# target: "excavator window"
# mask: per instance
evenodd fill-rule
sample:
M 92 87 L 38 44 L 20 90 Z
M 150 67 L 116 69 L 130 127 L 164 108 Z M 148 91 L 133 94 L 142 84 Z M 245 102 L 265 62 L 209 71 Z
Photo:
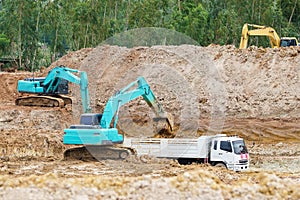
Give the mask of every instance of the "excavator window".
M 283 47 L 284 47 L 288 46 L 288 42 L 287 41 L 283 41 L 282 39 L 280 46 Z
M 102 114 L 96 114 L 92 113 L 94 114 L 81 115 L 80 122 L 80 124 L 85 125 L 100 125 L 101 117 L 102 119 Z
M 97 118 L 95 122 L 95 124 L 99 125 L 102 117 L 102 114 L 97 114 L 96 118 L 97 116 Z
M 282 39 L 280 43 L 281 48 L 282 47 L 297 46 L 296 41 L 292 39 L 291 40 L 287 39 Z
M 296 46 L 297 45 L 295 40 L 290 40 L 290 46 Z
M 80 124 L 85 125 L 92 125 L 93 123 L 93 116 L 83 116 L 82 118 L 81 116 Z

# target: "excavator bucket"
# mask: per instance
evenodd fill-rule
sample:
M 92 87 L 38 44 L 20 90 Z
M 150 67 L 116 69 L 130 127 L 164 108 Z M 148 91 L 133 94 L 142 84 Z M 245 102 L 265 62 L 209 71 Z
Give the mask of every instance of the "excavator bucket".
M 166 137 L 171 137 L 173 136 L 174 126 L 174 120 L 172 115 L 168 113 L 167 113 L 165 117 L 157 117 L 153 118 L 154 123 L 155 121 L 155 126 L 156 132 L 157 134 Z

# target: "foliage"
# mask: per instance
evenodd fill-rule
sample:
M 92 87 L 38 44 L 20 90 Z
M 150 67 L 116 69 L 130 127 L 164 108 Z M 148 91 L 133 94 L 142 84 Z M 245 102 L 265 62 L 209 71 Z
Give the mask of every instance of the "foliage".
M 208 17 L 208 13 L 203 7 L 200 3 L 196 4 L 191 1 L 185 1 L 181 3 L 181 5 L 173 13 L 173 19 L 171 23 L 174 29 L 177 31 L 184 33 L 197 41 L 201 44 L 206 44 L 206 26 Z
M 1 58 L 2 56 L 7 54 L 7 51 L 9 51 L 10 40 L 9 39 L 5 34 L 0 34 L 0 54 Z
M 191 43 L 184 37 L 174 37 L 176 31 L 190 37 L 199 44 L 205 46 L 213 43 L 222 45 L 231 44 L 238 46 L 242 27 L 244 23 L 248 23 L 271 26 L 277 31 L 280 36 L 300 36 L 300 0 L 251 0 L 247 1 L 237 0 L 150 0 L 146 1 L 136 0 L 37 0 L 6 0 L 0 2 L 0 54 L 8 54 L 18 60 L 19 69 L 32 70 L 38 69 L 43 65 L 48 65 L 54 60 L 70 51 L 74 51 L 82 48 L 95 47 L 100 44 L 105 43 L 128 46 L 141 45 L 174 44 Z M 250 40 L 251 45 L 264 46 L 269 46 L 268 40 L 261 37 L 255 37 Z M 149 27 L 159 27 L 156 30 Z

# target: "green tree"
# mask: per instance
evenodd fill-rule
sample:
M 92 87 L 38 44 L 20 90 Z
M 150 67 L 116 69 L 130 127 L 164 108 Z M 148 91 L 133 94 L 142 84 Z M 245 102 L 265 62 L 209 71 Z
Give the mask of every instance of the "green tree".
M 8 37 L 4 34 L 0 34 L 0 56 L 6 56 L 10 54 L 8 53 L 10 45 L 10 41 Z
M 179 3 L 176 11 L 175 8 L 172 17 L 171 26 L 176 30 L 189 36 L 195 40 L 200 44 L 203 45 L 207 45 L 207 27 L 208 13 L 205 9 L 200 3 L 196 4 L 195 4 L 191 1 L 186 1 Z
M 66 53 L 66 49 L 68 49 L 68 45 L 72 39 L 73 30 L 65 11 L 65 1 L 59 0 L 50 0 L 44 2 L 43 7 L 43 12 L 41 17 L 42 23 L 41 30 L 42 34 L 41 38 L 47 39 L 47 44 L 50 49 L 51 54 L 52 62 L 58 57 Z
M 215 31 L 214 32 L 214 40 L 210 42 L 222 45 L 227 44 L 231 44 L 238 45 L 240 36 L 240 30 L 241 30 L 240 26 L 237 26 L 237 18 L 238 20 L 237 14 L 234 10 L 230 9 L 224 9 L 219 12 L 215 20 L 214 21 L 213 27 Z
M 170 5 L 171 7 L 171 2 L 168 0 L 150 0 L 148 1 L 136 1 L 129 16 L 129 27 L 131 28 L 152 27 L 166 27 L 166 23 L 168 22 L 168 18 L 171 12 Z
M 4 34 L 6 37 L 1 36 L 1 49 L 5 47 L 5 51 L 11 53 L 13 57 L 18 58 L 19 67 L 28 70 L 34 70 L 42 64 L 46 65 L 55 59 L 64 54 L 69 50 L 76 50 L 88 47 L 94 47 L 113 35 L 138 28 L 151 27 L 157 27 L 166 28 L 180 32 L 192 38 L 202 45 L 209 45 L 210 43 L 239 45 L 241 30 L 244 23 L 250 23 L 274 27 L 280 36 L 300 36 L 300 0 L 252 0 L 248 1 L 236 0 L 153 0 L 146 1 L 134 0 L 39 0 L 32 1 L 28 0 L 0 0 L 0 34 Z M 168 32 L 162 37 L 157 34 L 155 29 L 146 29 L 150 32 L 142 32 L 141 39 L 145 40 L 147 44 L 177 44 L 174 38 L 172 31 Z M 251 37 L 252 44 L 259 46 L 269 46 L 268 40 L 263 37 Z M 131 41 L 137 40 L 131 31 L 125 35 Z M 165 37 L 165 42 L 160 40 Z
M 0 26 L 3 33 L 7 35 L 12 44 L 12 50 L 18 58 L 18 64 L 20 68 L 24 68 L 30 70 L 34 68 L 36 64 L 34 57 L 34 52 L 39 48 L 38 43 L 39 39 L 37 27 L 38 21 L 36 5 L 37 5 L 38 1 L 30 2 L 32 1 L 13 0 L 7 0 L 2 2 L 1 15 L 1 22 Z

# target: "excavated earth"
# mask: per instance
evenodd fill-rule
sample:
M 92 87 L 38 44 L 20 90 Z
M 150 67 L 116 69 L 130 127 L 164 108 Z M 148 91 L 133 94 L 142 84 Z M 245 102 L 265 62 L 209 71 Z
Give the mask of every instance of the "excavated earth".
M 232 46 L 223 46 L 213 45 L 206 47 L 183 45 L 179 46 L 161 46 L 129 48 L 113 46 L 104 46 L 72 52 L 58 60 L 49 67 L 35 73 L 35 77 L 44 76 L 55 66 L 61 65 L 88 72 L 89 88 L 94 112 L 102 112 L 105 104 L 109 97 L 140 76 L 144 76 L 165 110 L 174 117 L 175 129 L 171 134 L 161 134 L 152 119 L 154 114 L 141 97 L 120 108 L 118 129 L 127 137 L 196 137 L 221 133 L 243 137 L 246 141 L 251 158 L 250 171 L 238 173 L 205 165 L 179 165 L 176 161 L 163 159 L 131 157 L 122 161 L 113 160 L 91 161 L 63 160 L 63 151 L 71 146 L 62 145 L 63 129 L 78 121 L 81 110 L 79 89 L 77 85 L 70 85 L 70 91 L 74 101 L 72 107 L 56 108 L 15 106 L 14 101 L 20 94 L 17 93 L 17 81 L 26 77 L 31 77 L 33 73 L 21 72 L 0 72 L 0 185 L 0 199 L 167 199 L 300 199 L 300 52 L 300 48 L 265 49 L 252 47 L 242 51 Z

